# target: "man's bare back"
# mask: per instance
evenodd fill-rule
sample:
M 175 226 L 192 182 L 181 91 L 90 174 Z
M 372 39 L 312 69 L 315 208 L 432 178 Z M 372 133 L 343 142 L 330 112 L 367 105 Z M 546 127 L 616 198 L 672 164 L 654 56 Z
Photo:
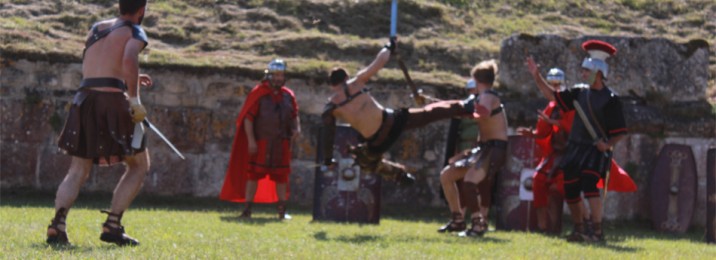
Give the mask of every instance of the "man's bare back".
M 144 47 L 144 43 L 132 37 L 132 28 L 127 26 L 123 26 L 111 32 L 111 33 L 104 38 L 98 41 L 86 50 L 85 56 L 83 62 L 83 78 L 115 78 L 124 80 L 129 89 L 130 96 L 136 96 L 137 75 L 138 71 L 127 71 L 125 62 L 138 63 L 138 54 Z M 97 24 L 100 31 L 125 21 L 118 19 L 111 19 L 102 21 Z M 106 87 L 96 87 L 92 90 L 102 91 L 121 92 L 119 89 L 108 86 Z M 92 35 L 92 31 L 89 31 L 88 36 Z M 136 68 L 139 66 L 135 65 L 129 67 Z

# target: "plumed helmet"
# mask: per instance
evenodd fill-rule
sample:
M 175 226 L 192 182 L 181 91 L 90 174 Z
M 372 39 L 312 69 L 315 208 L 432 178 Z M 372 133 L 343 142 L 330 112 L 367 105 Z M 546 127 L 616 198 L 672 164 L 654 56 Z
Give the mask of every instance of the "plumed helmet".
M 565 75 L 563 71 L 561 69 L 557 68 L 551 68 L 548 72 L 546 78 L 547 81 L 551 83 L 552 82 L 559 82 L 560 84 L 564 83 L 565 79 Z
M 270 61 L 267 67 L 266 73 L 281 72 L 285 72 L 287 68 L 286 62 L 284 60 L 280 59 L 274 59 Z
M 608 64 L 604 61 L 608 58 L 616 54 L 617 50 L 615 47 L 603 41 L 597 40 L 590 40 L 582 43 L 582 48 L 589 53 L 590 57 L 585 58 L 582 64 L 582 68 L 588 69 L 594 72 L 601 71 L 606 79 L 608 75 Z

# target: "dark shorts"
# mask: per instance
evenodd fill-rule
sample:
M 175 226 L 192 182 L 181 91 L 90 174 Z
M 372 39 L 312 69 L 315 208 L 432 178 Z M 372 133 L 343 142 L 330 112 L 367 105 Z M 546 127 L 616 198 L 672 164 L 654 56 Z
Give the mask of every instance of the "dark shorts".
M 132 121 L 128 101 L 123 92 L 105 92 L 86 90 L 80 90 L 74 97 L 65 125 L 58 139 L 58 146 L 64 150 L 70 155 L 92 160 L 94 164 L 103 165 L 110 165 L 124 161 L 126 156 L 132 156 L 137 153 L 145 150 L 145 139 L 138 150 L 131 147 L 135 124 Z
M 377 132 L 372 136 L 368 138 L 364 138 L 360 137 L 360 142 L 366 142 L 369 152 L 376 154 L 382 154 L 387 151 L 400 136 L 403 131 L 407 118 L 407 109 L 403 109 L 396 111 L 389 109 L 383 109 L 383 118 L 380 126 Z
M 391 146 L 400 136 L 402 132 L 423 127 L 433 122 L 459 116 L 465 116 L 470 114 L 459 100 L 449 100 L 431 103 L 421 108 L 403 108 L 395 111 L 388 109 L 383 109 L 383 119 L 377 132 L 372 136 L 368 138 L 361 138 L 361 142 L 367 143 L 370 152 L 376 154 L 381 154 L 389 150 Z

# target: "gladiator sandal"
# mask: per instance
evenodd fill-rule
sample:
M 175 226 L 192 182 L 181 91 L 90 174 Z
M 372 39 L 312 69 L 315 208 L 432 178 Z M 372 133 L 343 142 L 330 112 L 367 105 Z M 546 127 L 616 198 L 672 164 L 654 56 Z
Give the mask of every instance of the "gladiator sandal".
M 575 223 L 574 226 L 572 233 L 568 236 L 566 240 L 569 242 L 582 242 L 589 241 L 589 237 L 585 232 L 585 227 L 583 223 Z
M 476 217 L 473 217 L 471 220 L 472 227 L 464 232 L 464 236 L 471 237 L 483 237 L 486 232 L 488 228 L 488 225 L 484 217 L 480 216 Z
M 250 219 L 252 214 L 252 210 L 253 202 L 246 202 L 246 206 L 244 210 L 239 217 L 242 218 Z
M 603 231 L 601 222 L 594 222 L 593 225 L 593 232 L 591 237 L 594 242 L 600 243 L 604 243 L 606 242 Z
M 451 220 L 447 224 L 443 226 L 439 229 L 438 230 L 439 233 L 451 232 L 460 231 L 464 231 L 466 228 L 466 224 L 463 217 L 463 214 L 459 212 L 454 212 L 453 211 Z
M 59 228 L 60 225 L 67 227 L 65 221 L 66 221 L 67 209 L 61 208 L 57 210 L 55 215 L 47 229 L 47 237 L 46 242 L 51 245 L 70 246 L 71 244 L 69 241 L 67 233 Z
M 279 201 L 277 207 L 278 215 L 278 219 L 281 220 L 291 219 L 290 214 L 289 216 L 286 212 L 286 205 L 285 201 Z
M 412 174 L 408 173 L 404 165 L 384 159 L 383 158 L 376 168 L 374 172 L 378 173 L 388 180 L 393 180 L 401 185 L 410 185 L 415 182 L 415 178 Z
M 594 226 L 591 220 L 592 219 L 585 219 L 583 220 L 584 226 L 584 230 L 586 231 L 583 233 L 589 236 L 590 236 L 594 234 Z
M 105 242 L 114 243 L 120 246 L 135 246 L 139 245 L 139 241 L 136 239 L 131 237 L 125 233 L 124 228 L 121 224 L 121 220 L 123 213 L 115 214 L 105 210 L 101 210 L 102 213 L 108 214 L 107 219 L 103 225 L 103 231 L 101 234 L 100 239 Z M 110 219 L 115 218 L 117 219 Z

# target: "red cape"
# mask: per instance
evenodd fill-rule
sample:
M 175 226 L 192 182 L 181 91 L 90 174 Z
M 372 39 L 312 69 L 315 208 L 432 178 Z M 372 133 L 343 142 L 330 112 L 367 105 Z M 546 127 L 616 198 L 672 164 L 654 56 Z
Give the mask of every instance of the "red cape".
M 562 117 L 559 121 L 559 126 L 553 125 L 542 119 L 538 118 L 535 130 L 535 141 L 543 155 L 547 155 L 553 153 L 552 143 L 551 139 L 552 139 L 554 133 L 556 133 L 560 128 L 564 129 L 568 134 L 571 130 L 572 124 L 574 117 L 574 111 L 569 111 L 565 113 L 562 113 Z M 547 115 L 551 115 L 554 109 L 558 107 L 556 101 L 548 102 L 548 105 L 543 112 Z
M 608 190 L 618 192 L 633 192 L 637 190 L 637 187 L 635 183 L 624 169 L 622 169 L 612 158 L 609 172 L 610 178 L 608 185 Z M 557 132 L 557 126 L 552 125 L 539 118 L 536 129 L 538 133 L 543 132 L 549 133 L 545 138 L 537 139 L 535 140 L 544 155 L 550 154 L 552 151 L 551 143 L 552 133 Z M 564 127 L 568 133 L 571 131 L 572 123 L 574 119 L 574 111 L 570 111 L 563 113 L 563 117 L 560 121 L 560 127 Z M 556 102 L 551 101 L 543 112 L 549 116 L 557 106 Z M 597 187 L 601 189 L 604 187 L 604 179 L 600 179 Z
M 243 123 L 246 116 L 250 108 L 262 97 L 271 93 L 271 89 L 266 84 L 262 83 L 252 89 L 247 98 L 240 112 L 236 122 L 237 127 L 230 157 L 229 165 L 226 174 L 222 190 L 219 196 L 221 200 L 236 202 L 246 202 L 246 183 L 248 179 L 248 171 L 247 173 L 249 158 L 248 147 L 248 143 Z M 279 201 L 276 192 L 276 184 L 268 176 L 259 180 L 257 190 L 253 202 L 258 203 L 273 203 Z M 281 91 L 294 96 L 294 93 L 286 87 L 282 87 Z M 287 189 L 287 196 L 290 194 Z
M 610 168 L 609 173 L 610 177 L 608 185 L 608 191 L 623 192 L 634 192 L 638 189 L 635 183 L 625 170 L 623 169 L 612 159 Z M 604 185 L 604 179 L 600 179 L 599 183 L 597 184 L 597 188 L 603 189 Z

